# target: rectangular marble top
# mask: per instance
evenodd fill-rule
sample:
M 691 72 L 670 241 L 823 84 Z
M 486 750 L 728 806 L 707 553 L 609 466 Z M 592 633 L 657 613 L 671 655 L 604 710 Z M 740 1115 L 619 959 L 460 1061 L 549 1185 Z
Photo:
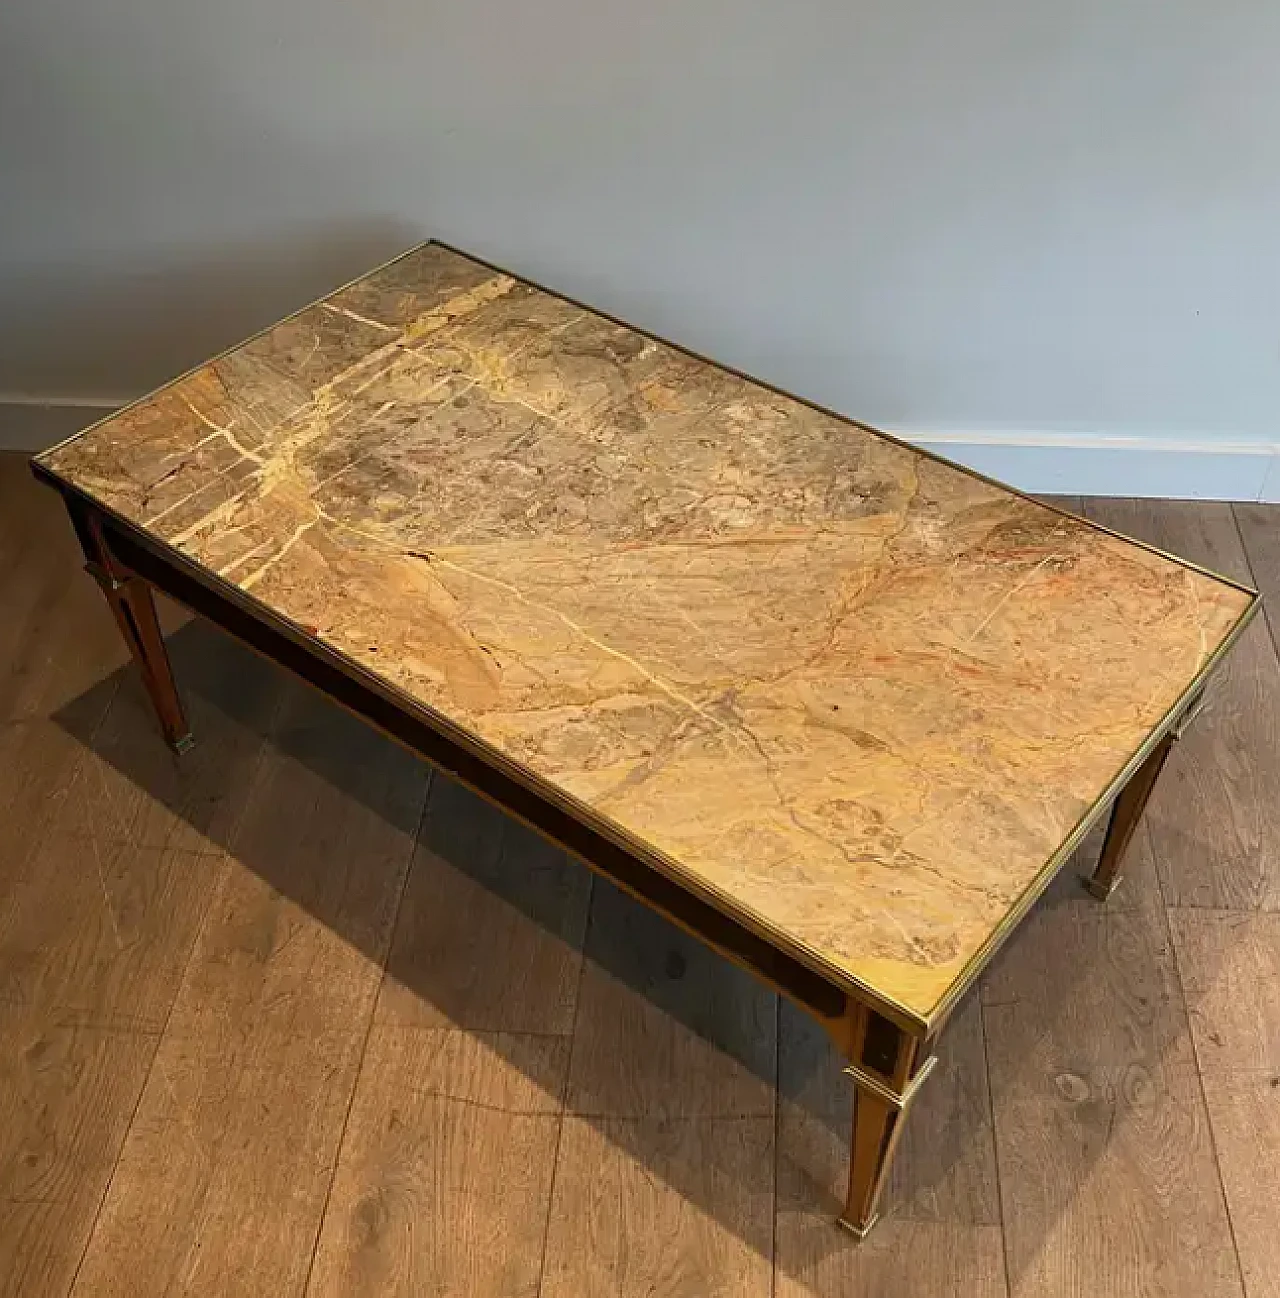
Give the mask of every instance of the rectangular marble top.
M 45 454 L 43 466 L 456 725 L 584 817 L 846 987 L 868 989 L 914 1021 L 929 1022 L 1043 877 L 1058 851 L 1250 609 L 1252 593 L 727 371 L 437 244 L 424 245 Z

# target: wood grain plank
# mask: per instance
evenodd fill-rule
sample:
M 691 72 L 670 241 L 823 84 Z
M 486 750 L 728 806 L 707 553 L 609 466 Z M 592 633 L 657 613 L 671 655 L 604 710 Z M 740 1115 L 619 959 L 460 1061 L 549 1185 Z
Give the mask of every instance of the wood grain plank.
M 460 1298 L 533 1298 L 538 1293 L 546 1217 L 559 1130 L 569 1039 L 563 1036 L 535 1036 L 376 1026 L 369 1040 L 308 1291 L 312 1298 L 345 1298 L 349 1295 L 456 1295 Z
M 68 1292 L 155 1050 L 155 1036 L 78 1024 L 51 1026 L 44 1015 L 22 1006 L 0 1004 L 0 1295 L 4 1298 L 60 1298 Z
M 73 1292 L 78 1295 L 227 1294 L 295 1295 L 302 1290 L 363 1041 L 360 1031 L 342 1029 L 294 1035 L 269 1026 L 254 1028 L 228 1018 L 221 1029 L 210 1021 L 171 1033 L 162 1041 L 96 1224 Z
M 92 776 L 101 758 L 91 747 L 71 759 L 62 743 L 38 748 L 34 756 L 50 759 L 53 770 L 71 770 L 57 805 L 43 812 L 28 806 L 30 850 L 9 871 L 0 908 L 0 999 L 41 1011 L 50 1027 L 78 1023 L 115 1030 L 158 1031 L 165 1021 L 199 925 L 218 886 L 222 859 L 213 851 L 137 844 L 127 833 L 114 833 Z M 113 693 L 104 719 L 85 740 L 97 744 L 103 731 L 123 768 L 150 764 L 153 752 L 166 752 L 150 724 L 121 695 Z M 225 795 L 213 778 L 228 761 L 238 761 L 249 771 L 254 768 L 261 737 L 254 736 L 227 755 L 191 765 L 178 779 L 199 797 L 210 799 L 215 788 L 229 822 L 240 816 L 248 790 L 248 776 Z M 144 806 L 153 796 L 146 786 L 133 786 L 131 801 Z M 48 739 L 52 729 L 28 732 Z
M 590 887 L 587 870 L 455 782 L 435 777 L 379 998 L 374 1029 L 359 1079 L 312 1282 L 312 1293 L 430 1293 L 469 1295 L 533 1295 L 538 1288 Z
M 116 673 L 128 656 L 94 582 L 80 570 L 82 560 L 57 496 L 36 484 L 23 463 L 19 474 L 12 457 L 6 457 L 0 486 L 0 604 L 0 816 L 0 899 L 10 870 L 18 868 L 43 837 L 46 826 L 66 804 L 68 790 L 83 757 L 83 740 L 100 726 L 119 682 Z M 58 712 L 73 724 L 72 728 L 50 720 Z
M 1187 998 L 1198 1059 L 1206 1074 L 1241 1069 L 1280 1071 L 1280 919 L 1280 913 L 1250 914 L 1171 908 L 1169 918 L 1180 973 Z
M 572 1025 L 591 879 L 587 869 L 456 782 L 436 777 L 401 909 L 377 1012 L 378 1023 L 425 1027 L 454 1025 L 480 1031 L 568 1033 Z
M 1273 1298 L 1280 1293 L 1280 1244 L 1275 1233 L 1275 1204 L 1280 1201 L 1280 1016 L 1280 914 L 1246 914 L 1181 908 L 1170 912 L 1171 931 L 1189 1007 L 1192 1029 L 1227 1204 L 1249 1298 Z
M 752 977 L 602 879 L 594 888 L 569 1086 L 569 1109 L 577 1114 L 645 1118 L 773 1114 L 776 1061 L 776 1001 L 773 993 Z
M 164 745 L 138 673 L 130 666 L 119 670 L 116 695 L 102 725 L 91 735 L 77 734 L 87 748 L 59 817 L 63 828 L 88 839 L 205 852 L 230 843 L 254 780 L 267 733 L 290 683 L 284 673 L 204 623 L 191 623 L 169 638 L 170 655 L 197 743 L 179 759 Z
M 1005 1038 L 1013 1025 L 1027 1034 L 1028 1046 L 1038 1033 L 1033 1014 L 1039 1006 L 1051 1011 L 1041 1026 L 1066 1042 L 1081 1066 L 1125 1066 L 1158 1055 L 1181 1065 L 1195 1062 L 1185 1007 L 1163 908 L 1153 905 L 1114 908 L 1076 891 L 1046 894 L 985 972 L 979 992 L 987 1011 L 988 1050 L 992 1050 L 992 1012 L 1013 1006 L 1017 1013 L 1005 1022 Z M 1151 841 L 1141 825 L 1131 847 L 1136 857 L 1151 856 Z
M 0 1002 L 21 1007 L 52 1029 L 76 1026 L 157 1034 L 165 1024 L 200 925 L 217 890 L 224 864 L 219 856 L 81 840 L 53 832 L 33 854 L 0 910 Z
M 748 1295 L 768 1293 L 771 1274 L 777 1001 L 761 984 L 600 880 L 593 895 L 564 1123 L 549 1222 L 544 1295 L 610 1294 Z
M 1249 1298 L 1274 1298 L 1280 1294 L 1280 1246 L 1275 1229 L 1275 1204 L 1280 1201 L 1280 1010 L 1280 914 L 1248 914 L 1180 908 L 1169 912 L 1171 931 L 1189 1007 L 1192 1029 L 1225 1193 Z
M 1274 1069 L 1220 1074 L 1207 1072 L 1204 1079 L 1206 1098 L 1231 1221 L 1242 1268 L 1247 1298 L 1280 1298 L 1280 1238 L 1276 1231 L 1276 1206 L 1280 1201 L 1280 1077 Z
M 676 1298 L 747 1298 L 771 1293 L 771 1221 L 773 1209 L 773 1118 L 744 1113 L 738 1116 L 665 1117 L 657 1119 L 566 1116 L 560 1146 L 541 1294 L 548 1298 L 609 1298 L 661 1294 Z
M 161 845 L 141 847 L 102 828 L 95 785 L 85 775 L 100 759 L 92 745 L 109 730 L 122 757 L 162 747 L 149 719 L 139 725 L 118 694 L 127 656 L 95 586 L 82 572 L 57 498 L 26 478 L 2 483 L 0 517 L 11 526 L 10 502 L 32 527 L 36 541 L 24 560 L 34 593 L 14 648 L 0 632 L 0 673 L 10 718 L 0 729 L 0 1238 L 0 1293 L 66 1293 L 84 1249 L 197 933 L 221 877 L 218 855 Z M 144 803 L 151 794 L 137 787 L 133 797 Z
M 301 1292 L 314 1243 L 425 793 L 427 774 L 421 764 L 323 701 L 299 691 L 284 707 L 228 863 L 223 885 L 200 935 L 86 1255 L 76 1294 L 285 1294 Z
M 1012 1295 L 1139 1294 L 1145 1296 L 1240 1295 L 1240 1281 L 1170 942 L 1158 908 L 1114 911 L 1085 899 L 1036 909 L 990 971 L 982 988 L 1010 1285 Z
M 1006 1220 L 1010 1290 L 1013 1295 L 1082 1295 L 1111 1292 L 1150 1295 L 1237 1295 L 1242 1293 L 1236 1257 L 1223 1205 L 1198 1075 L 1192 1066 L 1161 1063 L 1156 1067 L 1098 1068 L 1082 1075 L 1046 1054 L 1030 1056 L 1008 1083 L 997 1082 L 1002 1181 L 1010 1207 Z
M 49 507 L 56 504 L 54 493 L 40 487 L 31 474 L 27 455 L 8 451 L 0 451 L 0 500 L 4 501 L 5 509 L 0 514 L 0 590 L 12 574 L 25 566 L 17 562 L 40 552 L 44 541 L 40 529 L 47 525 L 55 510 Z
M 95 582 L 80 570 L 83 562 L 62 553 L 64 547 L 55 547 L 59 560 L 42 562 L 32 568 L 32 580 L 18 597 L 7 594 L 3 622 L 6 629 L 0 649 L 8 668 L 0 679 L 0 718 L 11 720 L 47 715 L 97 684 L 106 674 L 128 663 L 128 652 Z
M 1256 619 L 1210 682 L 1206 710 L 1175 747 L 1146 812 L 1167 904 L 1230 909 L 1280 909 L 1280 799 L 1276 795 L 1275 753 L 1280 742 L 1280 666 L 1264 620 Z M 1229 504 L 1118 501 L 1088 502 L 1089 517 L 1243 581 L 1249 581 L 1249 568 Z
M 127 653 L 95 582 L 82 571 L 84 559 L 58 496 L 38 484 L 26 468 L 6 456 L 0 468 L 0 606 L 5 613 L 0 622 L 0 720 L 45 715 L 127 660 Z
M 964 1003 L 941 1038 L 938 1064 L 909 1114 L 884 1195 L 882 1220 L 861 1244 L 833 1224 L 846 1190 L 852 1095 L 840 1058 L 819 1026 L 784 1002 L 780 1038 L 780 1110 L 778 1134 L 777 1285 L 779 1298 L 856 1294 L 877 1298 L 907 1298 L 961 1293 L 979 1298 L 1003 1298 L 1005 1287 L 1002 1232 L 979 1002 L 975 996 Z
M 17 887 L 31 855 L 40 849 L 67 807 L 70 787 L 75 783 L 86 752 L 84 745 L 63 727 L 45 716 L 0 723 L 0 906 L 4 905 L 10 890 Z M 110 704 L 114 685 L 103 692 L 82 714 L 88 732 L 98 727 Z
M 1232 508 L 1239 528 L 1255 586 L 1264 597 L 1263 615 L 1266 619 L 1276 648 L 1280 653 L 1280 506 L 1272 504 L 1235 504 Z

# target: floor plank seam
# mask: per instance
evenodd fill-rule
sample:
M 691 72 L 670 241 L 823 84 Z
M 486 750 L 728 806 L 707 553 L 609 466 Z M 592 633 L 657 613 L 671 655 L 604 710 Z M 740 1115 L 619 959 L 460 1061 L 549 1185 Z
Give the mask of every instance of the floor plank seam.
M 112 1168 L 93 1214 L 93 1220 L 84 1239 L 84 1244 L 66 1292 L 74 1294 L 83 1268 L 97 1234 L 97 1226 L 110 1195 L 123 1157 L 145 1096 L 160 1057 L 160 1048 L 169 1032 L 169 1026 L 183 985 L 187 979 L 187 971 L 200 944 L 200 938 L 227 877 L 226 862 L 223 858 L 223 875 L 217 886 L 210 892 L 209 903 L 200 919 L 183 963 L 182 971 L 174 985 L 174 993 L 169 1002 L 169 1008 L 165 1013 L 165 1022 L 152 1041 L 151 1056 L 147 1061 L 134 1103 L 113 1160 Z M 166 1089 L 173 1090 L 166 1080 Z
M 193 858 L 215 859 L 225 854 L 214 846 L 187 846 L 171 843 L 138 841 L 130 837 L 95 836 L 73 829 L 60 834 L 68 844 L 78 845 L 95 843 L 101 847 L 127 848 L 134 851 L 163 853 L 178 859 Z
M 153 1040 L 149 1058 L 143 1071 L 128 1121 L 124 1125 L 111 1167 L 85 1236 L 85 1242 L 71 1275 L 66 1291 L 68 1295 L 73 1294 L 96 1235 L 103 1208 L 107 1202 L 119 1171 L 120 1163 L 158 1059 L 160 1047 L 169 1028 L 173 1013 L 203 931 L 227 877 L 227 855 L 222 853 L 223 876 L 211 891 L 204 912 L 195 928 L 159 1030 Z M 86 744 L 90 747 L 105 724 L 119 696 L 118 680 L 110 700 L 90 732 Z
M 439 1024 L 423 1024 L 412 1022 L 376 1021 L 375 1025 L 379 1031 L 389 1034 L 400 1033 L 428 1035 L 434 1033 L 462 1032 L 479 1037 L 490 1036 L 510 1036 L 538 1040 L 568 1040 L 571 1034 L 567 1031 L 527 1030 L 521 1029 L 515 1030 L 497 1026 L 487 1027 L 465 1026 L 457 1022 L 450 1020 Z
M 582 991 L 587 959 L 587 952 L 594 907 L 596 875 L 589 871 L 588 875 L 589 885 L 581 943 L 580 958 L 572 1020 L 570 1027 L 568 1056 L 565 1066 L 564 1080 L 554 1148 L 552 1155 L 552 1171 L 548 1192 L 536 1291 L 537 1298 L 541 1298 L 545 1277 L 547 1252 L 565 1118 L 568 1113 L 569 1088 L 571 1083 L 574 1048 L 576 1044 L 579 1014 L 582 1000 Z
M 317 1215 L 305 1273 L 298 1292 L 304 1296 L 310 1291 L 315 1267 L 337 1175 L 342 1163 L 352 1113 L 364 1070 L 368 1049 L 377 1021 L 377 1008 L 387 976 L 387 964 L 392 952 L 404 897 L 412 873 L 418 845 L 436 782 L 436 769 L 427 765 L 427 778 L 416 826 L 407 846 L 407 862 L 396 897 L 393 916 L 387 927 L 387 943 L 381 959 L 381 972 L 371 995 L 360 1046 L 320 1210 Z
M 995 1112 L 994 1091 L 990 1073 L 987 1032 L 985 1018 L 986 1006 L 983 1000 L 983 988 L 980 982 L 974 993 L 977 997 L 977 1014 L 983 1061 L 983 1072 L 991 1137 L 993 1166 L 995 1175 L 996 1202 L 1001 1238 L 1001 1260 L 1005 1294 L 1009 1298 L 1012 1294 L 1012 1285 L 1008 1238 L 1005 1215 L 1005 1199 L 1000 1167 L 999 1144 Z
M 204 912 L 196 926 L 165 1014 L 163 1023 L 157 1033 L 146 1069 L 102 1194 L 93 1216 L 84 1247 L 75 1268 L 66 1293 L 73 1294 L 96 1234 L 102 1210 L 107 1202 L 119 1170 L 120 1162 L 132 1131 L 142 1102 L 157 1067 L 160 1048 L 171 1029 L 173 1013 L 203 935 L 230 873 L 230 861 L 252 798 L 246 796 L 228 829 L 226 848 L 214 856 L 221 864 L 222 876 L 211 890 Z M 252 761 L 254 777 L 265 760 L 268 742 L 283 705 L 282 697 L 277 698 L 271 709 Z M 90 744 L 106 721 L 119 694 L 118 686 L 89 738 Z M 166 1089 L 173 1089 L 165 1078 Z M 252 788 L 255 782 L 251 778 L 248 787 Z
M 488 1113 L 506 1117 L 545 1117 L 548 1113 L 548 1109 L 539 1107 L 523 1108 L 490 1103 L 447 1091 L 420 1088 L 405 1084 L 401 1089 L 406 1097 L 416 1100 L 441 1100 L 453 1105 L 483 1113 Z M 467 1031 L 464 1029 L 451 1029 L 447 1031 Z
M 1209 1106 L 1203 1065 L 1195 1034 L 1191 1027 L 1192 1011 L 1184 980 L 1182 965 L 1177 945 L 1174 941 L 1168 915 L 1168 906 L 1162 908 L 1173 957 L 1176 980 L 1182 999 L 1203 1113 L 1212 1154 L 1221 1204 L 1231 1241 L 1242 1295 L 1249 1295 L 1244 1265 L 1237 1237 L 1235 1224 L 1227 1194 L 1218 1142 Z
M 1185 904 L 1180 901 L 1166 906 L 1167 910 L 1196 912 L 1201 915 L 1216 915 L 1238 919 L 1257 919 L 1280 915 L 1280 904 L 1273 906 L 1243 907 L 1199 904 Z
M 84 769 L 86 747 L 82 746 L 75 754 L 70 770 L 55 796 L 49 798 L 43 808 L 43 815 L 39 816 L 26 853 L 22 857 L 16 872 L 25 870 L 42 843 L 48 836 L 62 805 Z M 111 687 L 111 692 L 99 716 L 91 728 L 86 745 L 92 742 L 105 722 L 119 695 L 119 679 Z M 42 717 L 37 720 L 49 720 Z
M 590 1122 L 606 1122 L 612 1124 L 638 1124 L 661 1123 L 672 1125 L 683 1123 L 724 1122 L 739 1122 L 758 1123 L 775 1115 L 767 1111 L 722 1113 L 713 1111 L 700 1111 L 692 1113 L 666 1114 L 622 1114 L 573 1108 L 566 1105 L 564 1110 L 567 1115 Z
M 1241 526 L 1236 506 L 1233 502 L 1229 507 L 1234 527 L 1240 543 L 1241 551 L 1244 557 L 1250 585 L 1256 590 L 1259 588 L 1251 554 Z
M 770 1285 L 770 1298 L 777 1298 L 778 1272 L 779 1157 L 781 1126 L 781 1071 L 782 1049 L 782 997 L 775 992 L 775 1053 L 773 1146 L 771 1163 L 772 1167 L 772 1190 L 773 1194 L 771 1230 Z
M 1184 1006 L 1187 1010 L 1189 1026 L 1189 1007 L 1187 1007 L 1185 991 L 1182 987 L 1180 970 L 1177 969 L 1176 952 L 1173 942 L 1172 928 L 1169 918 L 1170 903 L 1166 891 L 1166 883 L 1157 850 L 1149 819 L 1145 817 L 1139 826 L 1130 850 L 1136 853 L 1141 848 L 1148 853 L 1154 866 L 1153 870 L 1156 889 L 1156 901 L 1162 915 L 1166 937 L 1175 954 L 1175 969 L 1178 974 L 1179 988 L 1183 995 Z
M 1280 610 L 1269 604 L 1264 600 L 1261 612 L 1262 619 L 1267 628 L 1276 656 L 1280 659 Z M 1261 592 L 1262 587 L 1257 580 L 1254 559 L 1242 527 L 1237 506 L 1234 503 L 1231 507 L 1232 516 L 1250 574 L 1252 585 Z
M 117 1036 L 144 1040 L 153 1039 L 158 1042 L 164 1034 L 164 1027 L 156 1026 L 95 1022 L 90 1019 L 79 1021 L 72 1017 L 60 1020 L 56 1016 L 58 1007 L 54 1006 L 48 1012 L 50 1016 L 47 1026 L 56 1030 L 89 1033 L 107 1037 Z M 22 1011 L 29 1011 L 35 1007 L 35 1002 L 24 1000 L 0 1000 L 0 1007 Z

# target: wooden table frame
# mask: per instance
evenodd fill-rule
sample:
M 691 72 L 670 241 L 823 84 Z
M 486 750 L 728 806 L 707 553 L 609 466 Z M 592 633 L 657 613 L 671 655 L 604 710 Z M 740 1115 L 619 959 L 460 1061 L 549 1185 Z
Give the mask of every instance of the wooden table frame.
M 677 877 L 669 862 L 645 858 L 615 832 L 504 758 L 502 754 L 330 648 L 298 626 L 104 507 L 35 461 L 33 472 L 61 493 L 85 554 L 87 568 L 101 586 L 151 698 L 166 742 L 178 754 L 193 742 L 157 620 L 152 591 L 159 590 L 295 675 L 558 844 L 593 869 L 801 1006 L 824 1026 L 845 1058 L 854 1093 L 848 1192 L 840 1221 L 861 1239 L 878 1218 L 877 1204 L 907 1111 L 936 1062 L 933 1046 L 955 1006 L 1107 806 L 1113 807 L 1098 866 L 1085 886 L 1102 900 L 1118 885 L 1120 864 L 1173 743 L 1200 707 L 1205 680 L 1257 610 L 1256 601 L 1098 802 L 1090 808 L 928 1022 L 912 1016 L 871 989 L 838 984 L 772 935 L 762 934 L 722 908 L 696 881 Z

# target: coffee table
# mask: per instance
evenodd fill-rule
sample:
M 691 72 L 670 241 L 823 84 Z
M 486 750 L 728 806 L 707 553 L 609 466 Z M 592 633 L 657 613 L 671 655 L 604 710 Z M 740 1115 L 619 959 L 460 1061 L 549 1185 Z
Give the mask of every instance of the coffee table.
M 1105 898 L 1172 742 L 1195 710 L 1207 677 L 1259 607 L 1256 593 L 729 370 L 434 242 L 358 280 L 35 459 L 34 472 L 60 492 L 174 750 L 191 742 L 152 602 L 154 587 L 208 618 L 497 803 L 803 1006 L 824 1025 L 847 1060 L 855 1097 L 845 1225 L 867 1232 L 905 1113 L 934 1063 L 933 1045 L 956 1005 L 1108 805 L 1110 825 L 1090 890 Z

